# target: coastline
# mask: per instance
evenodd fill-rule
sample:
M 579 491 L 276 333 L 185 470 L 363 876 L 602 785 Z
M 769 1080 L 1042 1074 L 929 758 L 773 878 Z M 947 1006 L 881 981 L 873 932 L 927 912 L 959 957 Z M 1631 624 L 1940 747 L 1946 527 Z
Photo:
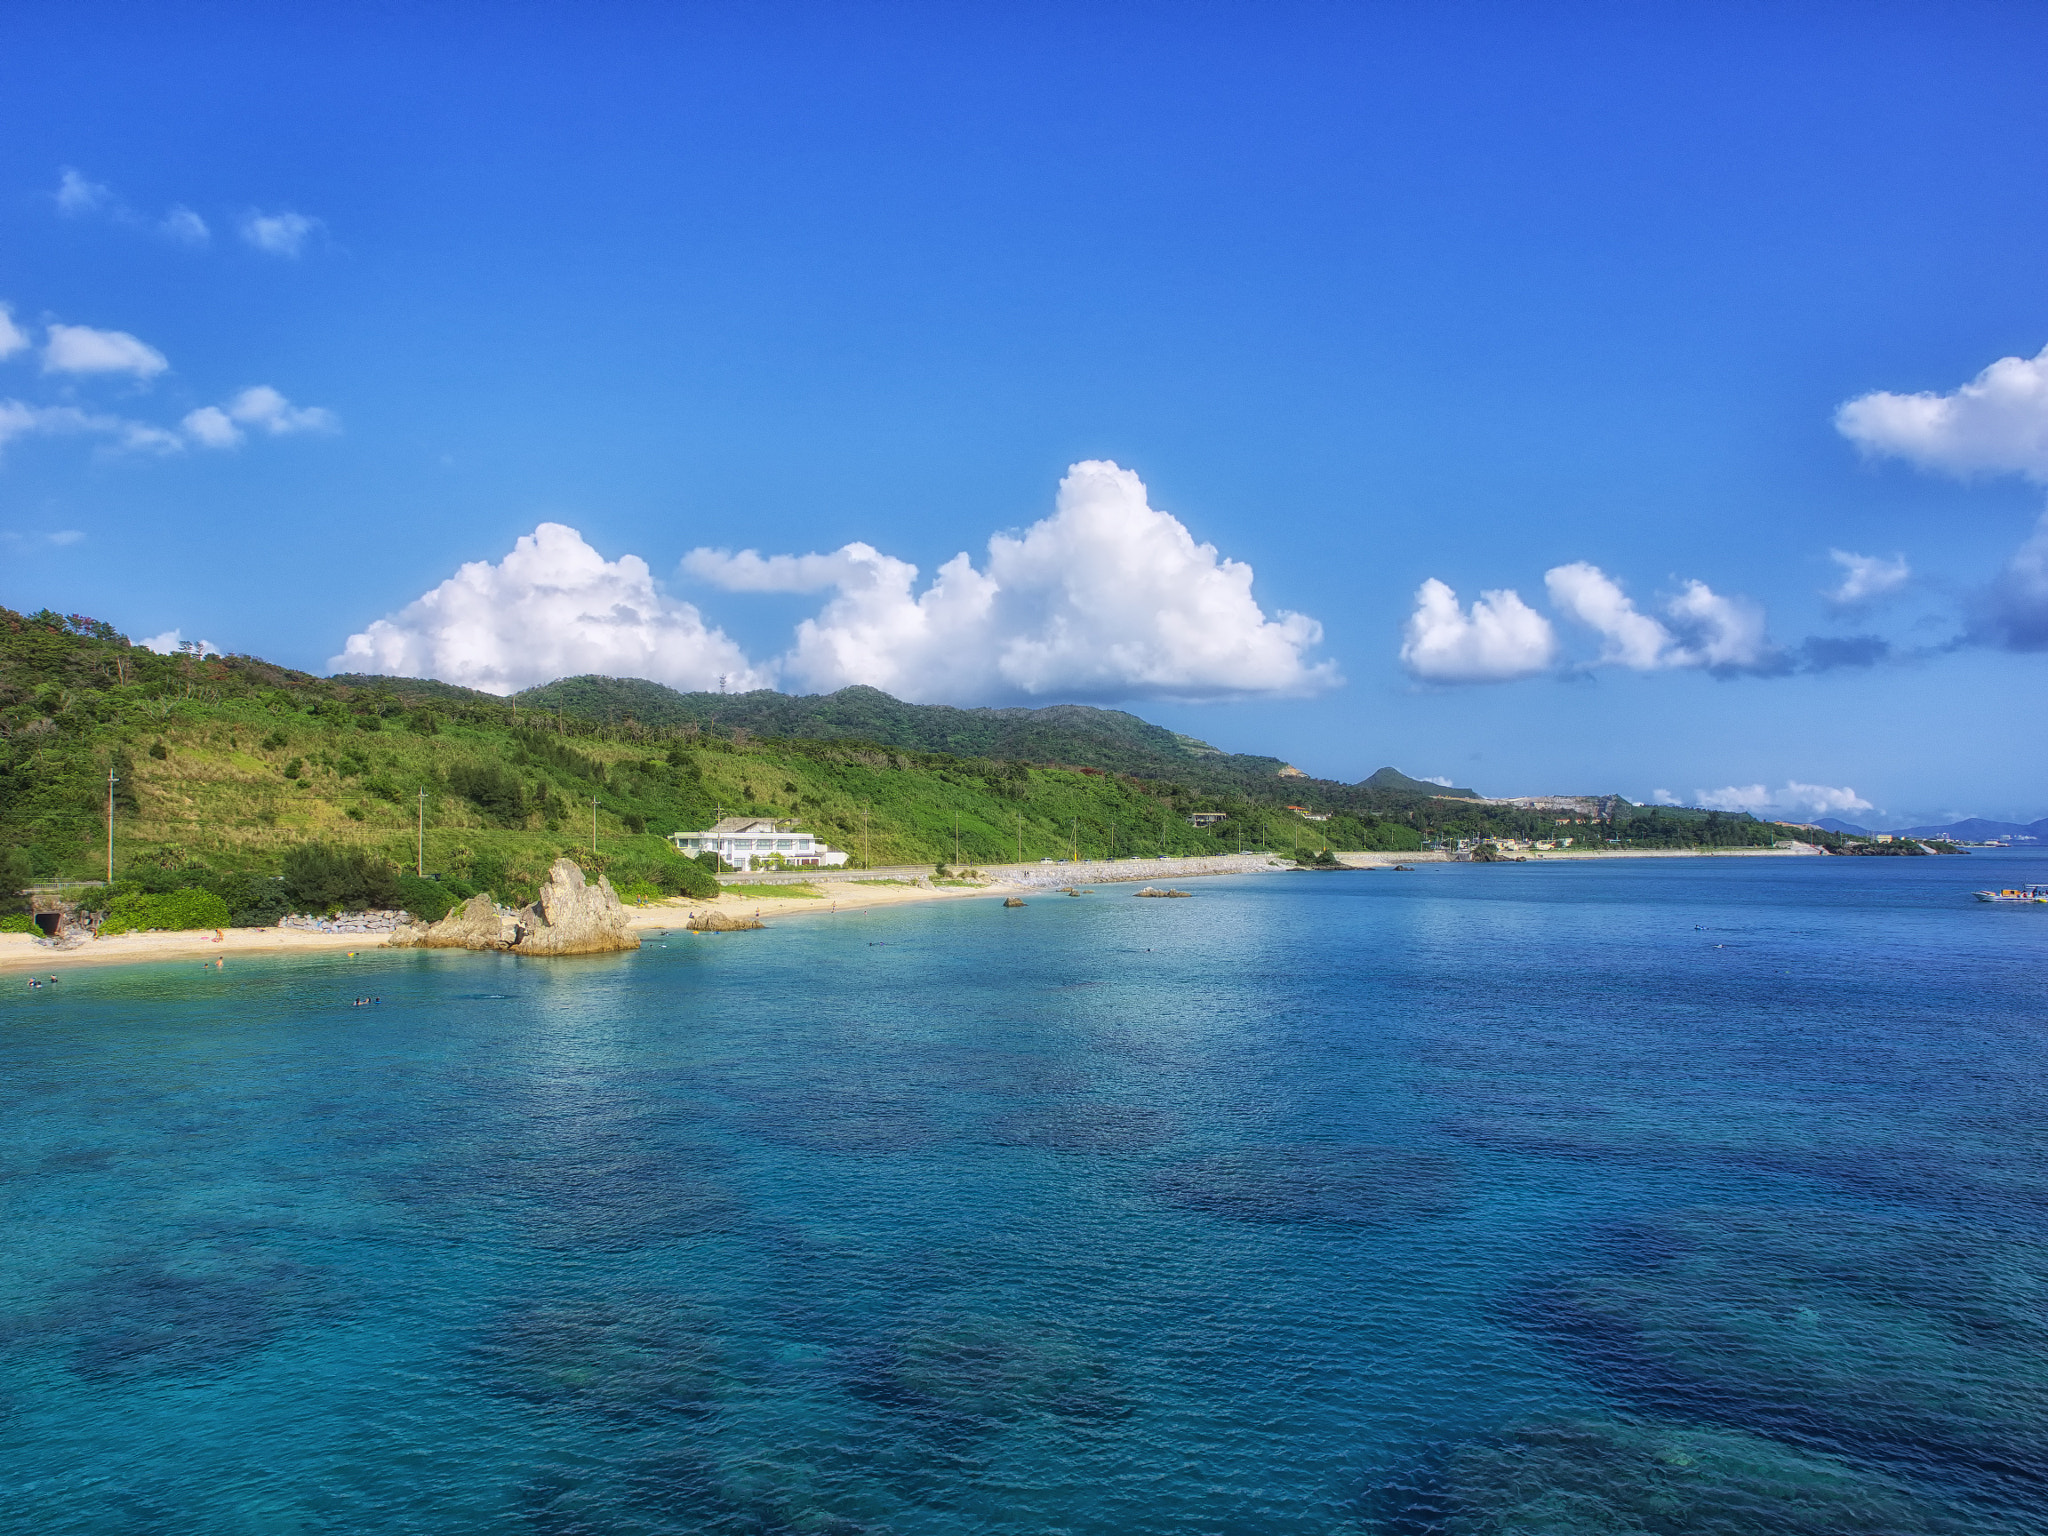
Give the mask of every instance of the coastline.
M 712 900 L 681 898 L 627 908 L 634 931 L 681 931 L 693 914 L 716 911 L 731 916 L 758 916 L 764 921 L 796 916 L 856 916 L 909 903 L 1011 896 L 1046 896 L 1069 886 L 1188 880 L 1221 875 L 1284 872 L 1294 866 L 1274 854 L 1177 859 L 1094 860 L 1077 863 L 986 866 L 981 881 L 964 885 L 896 883 L 886 876 L 841 876 L 816 883 L 817 897 L 759 897 L 726 893 Z M 45 949 L 29 934 L 0 934 L 0 975 L 48 974 L 79 966 L 245 958 L 261 955 L 364 952 L 388 948 L 381 935 L 322 933 L 283 928 L 230 929 L 216 939 L 212 930 L 136 933 L 94 939 L 75 949 Z M 1529 862 L 1650 858 L 1809 857 L 1816 851 L 1805 845 L 1795 848 L 1704 850 L 1678 849 L 1529 851 Z M 1452 862 L 1443 852 L 1339 854 L 1340 862 L 1354 870 Z

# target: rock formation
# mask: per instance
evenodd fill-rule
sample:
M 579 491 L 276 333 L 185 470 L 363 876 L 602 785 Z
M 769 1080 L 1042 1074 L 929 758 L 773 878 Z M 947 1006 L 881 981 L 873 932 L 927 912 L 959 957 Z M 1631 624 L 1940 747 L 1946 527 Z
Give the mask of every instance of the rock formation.
M 1026 906 L 1026 902 L 1020 897 L 1012 896 L 1004 899 L 1003 906 L 1007 908 L 1020 908 Z
M 1137 897 L 1168 898 L 1181 898 L 1190 897 L 1193 893 L 1188 891 L 1173 889 L 1158 889 L 1149 886 L 1134 893 Z
M 476 950 L 503 950 L 526 954 L 565 955 L 600 953 L 640 948 L 640 939 L 628 926 L 625 911 L 608 880 L 601 876 L 595 887 L 586 883 L 582 870 L 571 859 L 557 859 L 535 902 L 512 915 L 502 914 L 488 895 L 478 894 L 434 924 L 411 923 L 394 931 L 387 943 L 393 947 L 461 948 Z
M 724 932 L 754 930 L 766 927 L 757 917 L 732 915 L 716 911 L 694 914 L 685 926 L 690 930 L 700 932 Z
M 587 885 L 581 868 L 568 858 L 556 860 L 534 903 L 520 911 L 516 920 L 520 933 L 515 947 L 519 953 L 559 955 L 599 953 L 640 948 L 640 939 L 630 928 L 625 910 L 608 879 L 601 875 L 595 886 Z

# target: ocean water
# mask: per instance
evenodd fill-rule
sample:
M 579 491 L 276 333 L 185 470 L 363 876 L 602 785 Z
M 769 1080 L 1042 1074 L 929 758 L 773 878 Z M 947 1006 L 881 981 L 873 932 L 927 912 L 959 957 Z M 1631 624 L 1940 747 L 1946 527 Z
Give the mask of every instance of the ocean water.
M 581 962 L 419 952 L 72 971 L 55 987 L 1 989 L 0 1530 L 46 1533 L 1218 1533 L 1230 1536 L 2040 1533 L 2048 1516 L 2048 913 L 1975 904 L 1974 886 L 2048 877 L 2048 861 L 1995 852 L 1956 860 L 1654 860 L 1203 880 L 1190 901 L 1132 901 L 1128 887 L 803 920 Z

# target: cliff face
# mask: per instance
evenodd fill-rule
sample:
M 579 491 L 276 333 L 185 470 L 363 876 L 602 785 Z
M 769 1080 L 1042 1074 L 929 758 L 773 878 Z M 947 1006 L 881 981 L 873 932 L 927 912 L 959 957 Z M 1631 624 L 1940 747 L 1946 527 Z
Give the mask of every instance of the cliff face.
M 625 911 L 608 880 L 601 876 L 595 887 L 586 883 L 582 870 L 570 859 L 557 859 L 535 902 L 509 917 L 500 914 L 488 896 L 478 895 L 434 924 L 410 924 L 394 932 L 388 943 L 393 947 L 463 948 L 474 950 L 507 950 L 522 954 L 571 955 L 638 949 L 641 941 L 629 928 Z

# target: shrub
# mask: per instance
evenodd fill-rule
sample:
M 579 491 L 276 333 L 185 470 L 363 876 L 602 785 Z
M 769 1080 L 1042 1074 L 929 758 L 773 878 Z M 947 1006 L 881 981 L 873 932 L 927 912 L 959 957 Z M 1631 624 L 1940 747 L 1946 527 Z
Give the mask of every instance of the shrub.
M 474 765 L 457 763 L 448 769 L 448 784 L 451 791 L 467 799 L 504 825 L 511 826 L 523 823 L 526 815 L 525 798 L 517 777 L 498 764 Z
M 18 892 L 33 879 L 31 862 L 26 851 L 17 847 L 0 847 L 0 913 L 27 912 L 29 903 Z
M 160 740 L 151 745 L 148 755 L 153 759 L 161 761 L 168 759 L 169 752 L 165 743 Z
M 333 906 L 389 908 L 399 905 L 398 876 L 389 864 L 365 851 L 308 842 L 288 852 L 284 861 L 284 889 L 296 911 L 317 911 Z
M 303 770 L 303 758 L 293 756 L 283 769 L 283 775 L 286 779 L 293 780 L 299 779 Z
M 291 912 L 292 906 L 282 879 L 277 877 L 249 876 L 224 881 L 213 888 L 229 905 L 233 927 L 271 927 Z
M 260 744 L 261 748 L 265 750 L 279 750 L 289 745 L 289 740 L 281 730 L 273 729 L 269 735 L 264 738 Z
M 445 883 L 409 874 L 398 877 L 398 905 L 418 920 L 432 922 L 440 920 L 465 896 L 459 896 Z
M 232 918 L 227 903 L 213 892 L 192 888 L 156 895 L 134 893 L 115 898 L 100 932 L 106 934 L 156 930 L 180 931 L 231 926 Z
M 30 915 L 23 913 L 14 913 L 0 917 L 0 933 L 16 933 L 39 934 L 41 930 Z

